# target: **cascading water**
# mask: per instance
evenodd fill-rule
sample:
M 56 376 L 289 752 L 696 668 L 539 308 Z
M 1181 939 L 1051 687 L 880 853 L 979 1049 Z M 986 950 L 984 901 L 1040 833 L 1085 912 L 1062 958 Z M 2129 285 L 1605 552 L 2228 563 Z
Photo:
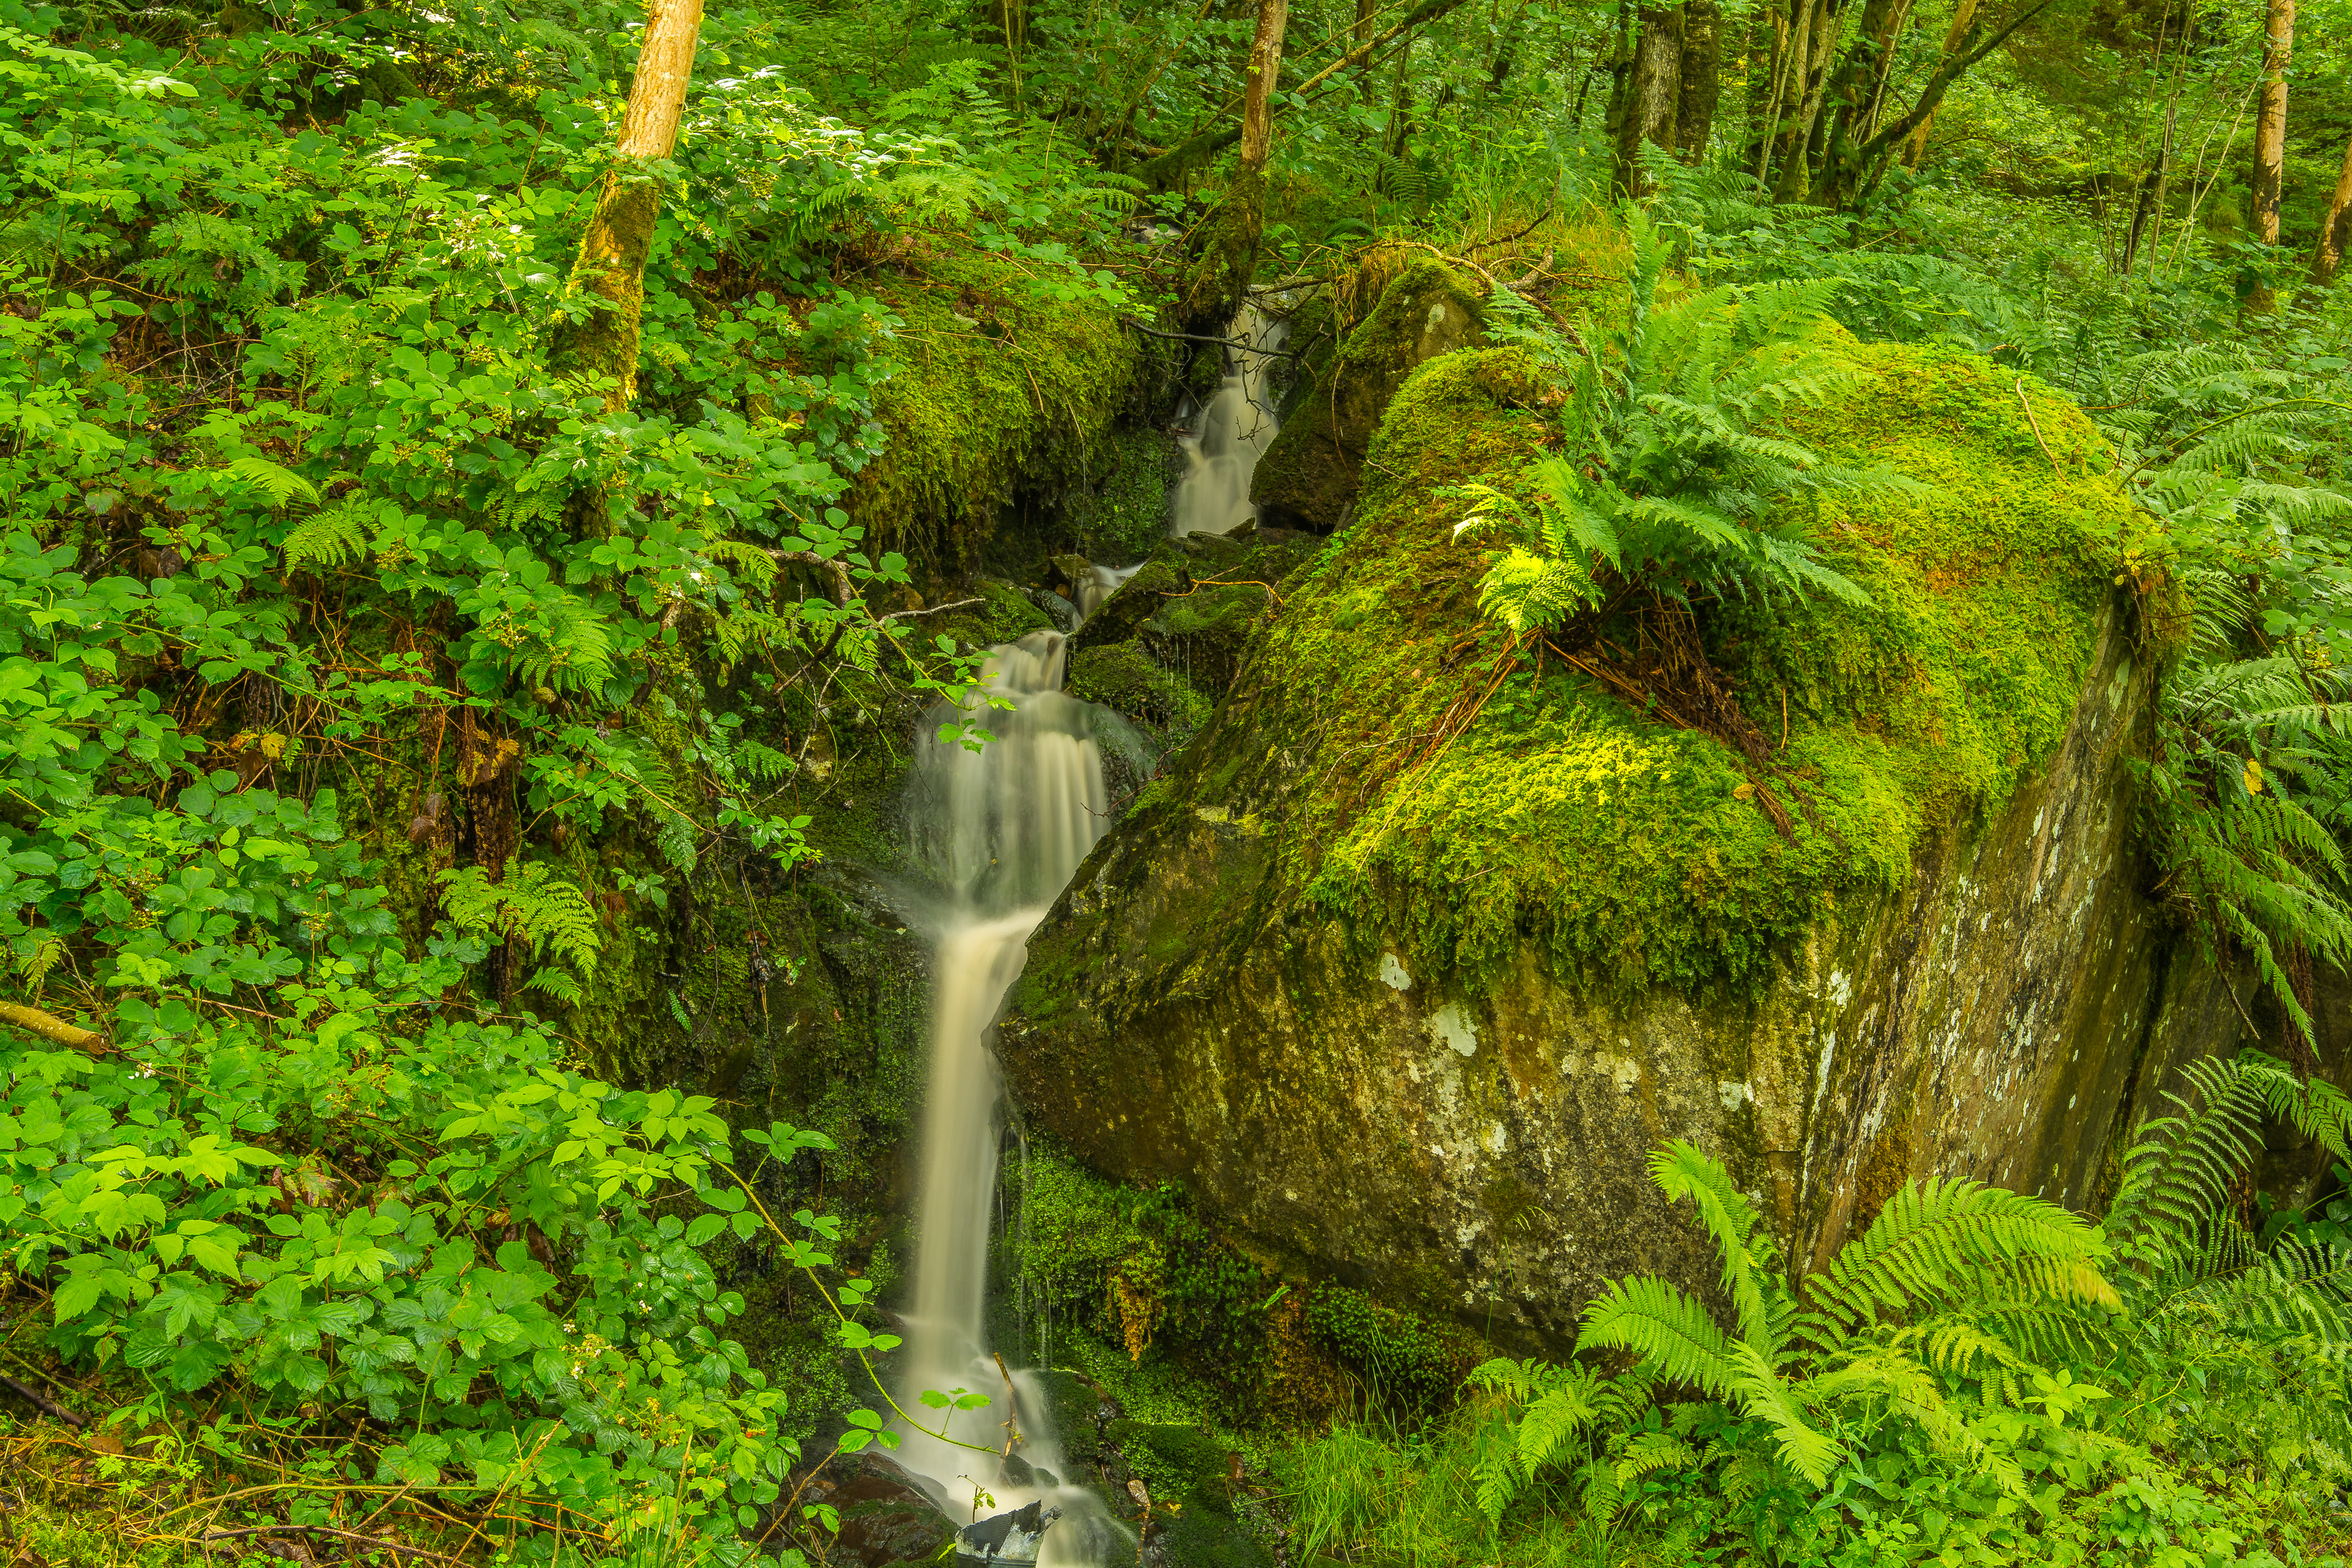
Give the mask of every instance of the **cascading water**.
M 1108 822 L 1108 800 L 1096 730 L 1099 710 L 1062 692 L 1066 644 L 1061 634 L 1038 632 L 992 650 L 982 673 L 987 693 L 1013 706 L 940 710 L 932 721 L 975 720 L 992 737 L 978 750 L 925 734 L 917 759 L 919 849 L 939 881 L 930 1067 L 902 1407 L 930 1422 L 940 1415 L 919 1403 L 925 1391 L 988 1393 L 992 1406 L 957 1415 L 950 1433 L 962 1443 L 1002 1448 L 1009 1414 L 1022 1419 L 1021 1467 L 915 1432 L 905 1437 L 898 1458 L 953 1500 L 972 1500 L 977 1488 L 994 1499 L 990 1514 L 1041 1499 L 1065 1515 L 1047 1533 L 1040 1563 L 1081 1568 L 1108 1562 L 1122 1533 L 1091 1493 L 1058 1484 L 1066 1470 L 1037 1398 L 1022 1398 L 1010 1414 L 998 1364 L 989 1357 L 983 1327 L 988 1249 L 1001 1136 L 1001 1079 L 984 1037 L 1024 960 L 1025 942 Z
M 1109 716 L 1062 691 L 1067 643 L 1060 633 L 1037 632 L 992 650 L 982 678 L 988 695 L 1012 706 L 991 708 L 982 697 L 935 712 L 918 745 L 915 809 L 919 858 L 933 873 L 936 968 L 929 1074 L 902 1405 L 929 1425 L 950 1418 L 950 1443 L 918 1431 L 905 1435 L 898 1458 L 957 1514 L 1004 1512 L 1040 1500 L 1064 1515 L 1045 1534 L 1038 1562 L 1046 1568 L 1102 1568 L 1135 1547 L 1093 1493 L 1060 1483 L 1068 1473 L 1031 1377 L 992 1358 L 984 1331 L 988 1252 L 1003 1128 L 1001 1076 L 985 1037 L 1024 959 L 1026 941 L 1108 825 L 1109 804 L 1097 734 Z M 1248 306 L 1231 326 L 1225 382 L 1181 438 L 1189 464 L 1172 500 L 1171 533 L 1223 533 L 1256 514 L 1247 498 L 1253 472 L 1277 425 L 1265 374 L 1286 328 Z M 1139 569 L 1094 566 L 1072 587 L 1080 617 L 1091 615 Z M 992 1405 L 949 1417 L 920 1402 L 926 1391 L 988 1393 Z M 941 722 L 972 720 L 992 737 L 978 749 L 935 736 Z M 1018 1464 L 976 1449 L 1003 1449 L 1013 1415 L 1023 1437 Z M 1004 1410 L 1007 1377 L 1016 1389 L 1015 1412 Z
M 1287 331 L 1285 320 L 1262 313 L 1255 305 L 1245 305 L 1227 331 L 1232 345 L 1223 353 L 1226 372 L 1218 392 L 1188 420 L 1189 432 L 1179 438 L 1188 463 L 1173 502 L 1171 532 L 1223 534 L 1257 514 L 1248 497 L 1255 468 L 1277 433 L 1278 419 L 1266 374 Z

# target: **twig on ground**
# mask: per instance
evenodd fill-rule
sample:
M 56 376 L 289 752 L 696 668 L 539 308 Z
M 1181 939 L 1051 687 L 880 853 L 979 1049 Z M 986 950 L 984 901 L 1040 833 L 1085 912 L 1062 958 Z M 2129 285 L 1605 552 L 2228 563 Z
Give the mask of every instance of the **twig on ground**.
M 0 1373 L 0 1384 L 48 1415 L 66 1423 L 76 1429 L 87 1428 L 89 1423 L 88 1418 L 54 1401 L 33 1386 L 10 1375 Z
M 373 1549 L 466 1566 L 461 1559 L 387 1539 L 318 1524 L 278 1524 L 207 1531 L 200 1540 L 205 1543 L 249 1536 L 301 1533 L 316 1533 L 360 1542 Z

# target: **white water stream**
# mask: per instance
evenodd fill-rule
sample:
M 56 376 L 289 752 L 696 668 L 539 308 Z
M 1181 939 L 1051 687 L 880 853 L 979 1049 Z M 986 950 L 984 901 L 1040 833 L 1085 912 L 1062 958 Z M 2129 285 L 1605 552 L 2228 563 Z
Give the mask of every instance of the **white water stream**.
M 1024 958 L 1024 942 L 1108 823 L 1108 801 L 1092 706 L 1063 693 L 1066 642 L 1060 633 L 1037 632 L 992 651 L 983 672 L 987 691 L 1014 706 L 988 709 L 975 697 L 967 713 L 993 737 L 977 751 L 927 732 L 919 742 L 917 812 L 919 848 L 940 884 L 929 1074 L 902 1406 L 931 1425 L 940 1414 L 919 1403 L 925 1392 L 967 1390 L 990 1395 L 990 1406 L 956 1415 L 949 1432 L 962 1443 L 1003 1449 L 1011 1404 L 1021 1420 L 1020 1459 L 1039 1473 L 1029 1485 L 994 1455 L 910 1432 L 898 1458 L 959 1504 L 958 1521 L 1010 1510 L 1039 1499 L 1064 1515 L 1047 1532 L 1039 1562 L 1053 1568 L 1091 1568 L 1113 1560 L 1125 1534 L 1091 1493 L 1058 1483 L 1067 1471 L 1033 1387 L 1012 1401 L 984 1338 L 987 1260 L 1002 1131 L 1002 1080 L 985 1037 Z
M 1225 374 L 1217 394 L 1187 419 L 1188 432 L 1180 438 L 1188 468 L 1175 496 L 1171 532 L 1224 534 L 1258 514 L 1248 495 L 1255 469 L 1277 432 L 1278 418 L 1266 375 L 1287 331 L 1286 321 L 1246 304 L 1227 330 L 1227 338 L 1246 346 L 1225 349 Z
M 1134 1552 L 1134 1542 L 1090 1491 L 1060 1483 L 1069 1474 L 1031 1375 L 1013 1369 L 1013 1400 L 985 1337 L 987 1265 L 1003 1130 L 1003 1082 L 986 1037 L 1024 959 L 1026 941 L 1110 821 L 1097 731 L 1102 711 L 1065 693 L 1066 638 L 1042 631 L 992 650 L 983 676 L 988 693 L 1013 705 L 935 711 L 918 744 L 914 818 L 919 854 L 937 887 L 931 1050 L 901 1406 L 935 1427 L 940 1413 L 921 1403 L 924 1393 L 967 1390 L 990 1395 L 990 1406 L 953 1415 L 950 1434 L 966 1447 L 908 1432 L 897 1458 L 950 1501 L 957 1521 L 1004 1512 L 1040 1500 L 1063 1514 L 1044 1538 L 1043 1568 L 1102 1568 Z M 1285 327 L 1250 307 L 1227 333 L 1250 346 L 1227 349 L 1225 382 L 1180 438 L 1189 464 L 1171 502 L 1171 533 L 1224 532 L 1256 514 L 1247 499 L 1252 474 L 1276 427 L 1265 373 Z M 1080 616 L 1089 616 L 1139 569 L 1096 566 L 1074 589 Z M 978 750 L 935 738 L 940 721 L 971 718 L 992 737 Z M 1020 1465 L 1000 1459 L 1007 1436 L 1008 1405 L 1018 1406 Z

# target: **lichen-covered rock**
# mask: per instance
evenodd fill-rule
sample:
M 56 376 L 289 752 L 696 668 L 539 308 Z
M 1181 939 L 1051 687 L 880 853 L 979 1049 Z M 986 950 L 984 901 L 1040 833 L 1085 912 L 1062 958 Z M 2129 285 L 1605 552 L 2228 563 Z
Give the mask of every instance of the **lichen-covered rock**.
M 1668 1136 L 1722 1152 L 1801 1255 L 1832 1243 L 1912 1174 L 1968 1174 L 2080 1202 L 2095 1185 L 2154 994 L 2167 931 L 2137 888 L 2125 751 L 2147 689 L 2105 563 L 2131 514 L 2094 426 L 2048 395 L 2033 393 L 2038 439 L 2013 377 L 1965 355 L 1891 347 L 1861 351 L 1866 382 L 1805 423 L 1809 441 L 1843 459 L 1888 463 L 1935 491 L 1822 504 L 1817 539 L 1873 602 L 1710 611 L 1709 651 L 1777 746 L 1793 825 L 1779 832 L 1719 742 L 1654 722 L 1552 656 L 1520 662 L 1475 607 L 1483 556 L 1454 537 L 1453 484 L 1516 470 L 1548 425 L 1529 366 L 1510 350 L 1450 354 L 1417 371 L 1382 424 L 1357 521 L 1296 579 L 1207 729 L 1091 858 L 1034 943 L 1000 1048 L 1026 1111 L 1108 1173 L 1182 1183 L 1223 1222 L 1383 1300 L 1449 1308 L 1506 1341 L 1561 1345 L 1602 1279 L 1649 1268 L 1706 1284 L 1714 1253 L 1648 1183 L 1644 1155 Z
M 1364 457 L 1391 402 L 1416 367 L 1440 355 L 1484 342 L 1482 296 L 1458 273 L 1433 258 L 1413 261 L 1389 284 L 1372 310 L 1349 335 L 1323 374 L 1300 397 L 1254 473 L 1252 497 L 1268 524 L 1328 532 L 1339 525 L 1360 488 Z

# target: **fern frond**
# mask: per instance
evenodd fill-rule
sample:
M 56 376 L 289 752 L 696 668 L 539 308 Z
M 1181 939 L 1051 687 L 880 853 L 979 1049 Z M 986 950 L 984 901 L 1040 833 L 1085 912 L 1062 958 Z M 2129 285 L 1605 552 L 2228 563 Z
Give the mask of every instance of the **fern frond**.
M 1732 1302 L 1740 1335 L 1769 1357 L 1777 1352 L 1780 1326 L 1771 1309 L 1771 1298 L 1780 1289 L 1769 1275 L 1769 1253 L 1759 1244 L 1760 1222 L 1752 1204 L 1739 1190 L 1724 1166 L 1685 1140 L 1669 1140 L 1649 1156 L 1652 1178 L 1671 1203 L 1690 1199 L 1721 1254 L 1724 1287 Z
M 2018 1283 L 2060 1300 L 2113 1301 L 2115 1293 L 2095 1268 L 2107 1248 L 2098 1229 L 2054 1205 L 1974 1182 L 1908 1183 L 1892 1197 L 1866 1232 L 1843 1246 L 1824 1272 L 1808 1278 L 1805 1291 L 1811 1310 L 1801 1321 L 1801 1332 L 1826 1350 L 1885 1315 L 1899 1317 L 1961 1300 L 1979 1289 L 1987 1271 L 2000 1272 Z
M 1664 1377 L 1691 1384 L 1718 1397 L 1729 1387 L 1734 1373 L 1723 1332 L 1697 1300 L 1656 1276 L 1638 1276 L 1609 1282 L 1585 1310 L 1578 1346 L 1580 1352 L 1594 1349 L 1625 1350 L 1656 1364 Z
M 305 517 L 287 532 L 280 543 L 284 567 L 289 573 L 312 564 L 331 568 L 342 565 L 347 559 L 362 558 L 367 553 L 375 503 L 349 496 Z

